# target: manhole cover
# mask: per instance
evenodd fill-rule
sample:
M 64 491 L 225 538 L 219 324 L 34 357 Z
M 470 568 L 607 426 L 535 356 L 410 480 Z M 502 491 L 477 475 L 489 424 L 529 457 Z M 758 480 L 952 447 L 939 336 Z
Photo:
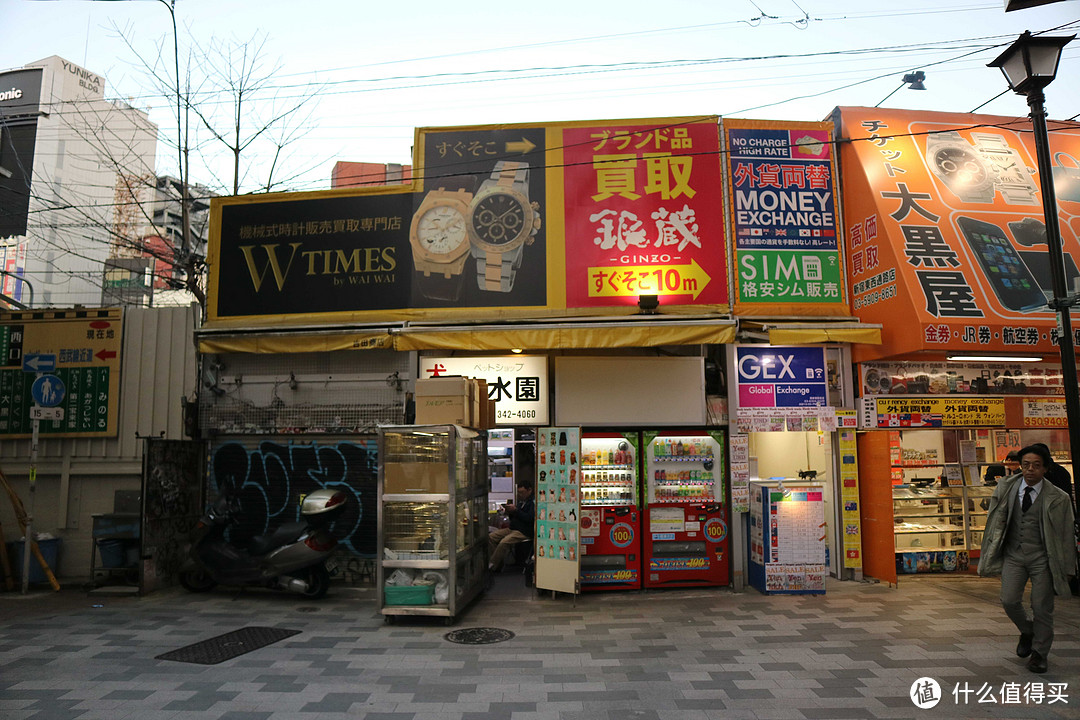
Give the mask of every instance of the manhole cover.
M 516 636 L 512 631 L 496 628 L 464 628 L 447 633 L 444 638 L 451 642 L 461 644 L 489 644 L 501 642 L 511 639 Z

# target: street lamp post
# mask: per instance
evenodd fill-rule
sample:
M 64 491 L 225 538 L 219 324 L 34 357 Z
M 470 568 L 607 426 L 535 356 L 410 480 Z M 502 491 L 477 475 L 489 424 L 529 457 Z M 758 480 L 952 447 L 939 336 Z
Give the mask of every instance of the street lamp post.
M 1026 97 L 1032 120 L 1046 231 L 1053 298 L 1050 304 L 1057 314 L 1059 342 L 1073 474 L 1074 499 L 1076 496 L 1076 476 L 1080 463 L 1080 387 L 1077 382 L 1075 347 L 1070 312 L 1077 299 L 1069 298 L 1054 186 L 1043 89 L 1055 79 L 1062 48 L 1077 36 L 1061 37 L 1033 36 L 1027 30 L 988 67 L 1000 67 L 1011 89 Z

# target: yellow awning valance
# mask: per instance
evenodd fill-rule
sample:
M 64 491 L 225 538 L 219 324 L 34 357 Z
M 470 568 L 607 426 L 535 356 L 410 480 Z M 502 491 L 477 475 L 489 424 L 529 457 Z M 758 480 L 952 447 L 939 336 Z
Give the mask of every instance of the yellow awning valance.
M 394 335 L 394 347 L 398 350 L 462 350 L 487 351 L 517 348 L 532 349 L 651 347 L 667 345 L 702 344 L 721 344 L 733 342 L 735 335 L 735 325 L 725 322 L 702 324 L 659 323 L 646 325 L 620 324 L 545 327 L 425 329 L 418 330 L 407 328 Z
M 345 350 L 372 349 L 392 349 L 394 339 L 387 331 L 366 333 L 362 332 L 347 332 L 319 334 L 232 335 L 205 337 L 199 338 L 199 352 L 204 353 L 257 353 L 276 354 L 322 352 Z
M 810 327 L 786 326 L 769 326 L 768 331 L 769 344 L 778 345 L 791 345 L 833 343 L 840 342 L 844 343 L 881 344 L 881 326 L 866 326 L 852 327 L 823 325 Z
M 620 322 L 547 323 L 527 325 L 448 326 L 444 325 L 395 327 L 373 331 L 327 331 L 315 333 L 270 333 L 264 332 L 208 334 L 199 337 L 199 348 L 201 353 L 290 353 L 372 349 L 392 349 L 400 351 L 435 350 L 503 351 L 518 348 L 533 350 L 641 347 L 695 344 L 723 344 L 735 341 L 736 327 L 732 320 L 691 320 Z

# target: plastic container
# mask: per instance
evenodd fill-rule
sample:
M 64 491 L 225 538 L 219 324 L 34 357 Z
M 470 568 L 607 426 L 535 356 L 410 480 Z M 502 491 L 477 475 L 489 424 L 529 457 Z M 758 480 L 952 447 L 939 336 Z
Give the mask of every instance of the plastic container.
M 409 606 L 432 605 L 434 595 L 434 585 L 410 585 L 406 586 L 384 586 L 384 605 L 389 606 Z
M 39 539 L 37 543 L 41 553 L 55 576 L 57 572 L 58 555 L 61 541 L 59 538 Z M 8 543 L 9 554 L 13 560 L 12 569 L 17 582 L 21 582 L 23 567 L 24 541 L 20 540 Z M 36 558 L 31 552 L 29 579 L 29 583 L 44 583 L 48 580 Z

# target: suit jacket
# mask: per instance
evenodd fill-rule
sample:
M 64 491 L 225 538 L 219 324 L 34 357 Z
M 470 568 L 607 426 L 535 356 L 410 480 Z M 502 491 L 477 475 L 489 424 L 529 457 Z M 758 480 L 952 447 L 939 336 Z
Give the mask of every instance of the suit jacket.
M 1068 495 L 1045 479 L 1041 493 L 1041 511 L 1039 521 L 1053 579 L 1055 594 L 1070 595 L 1068 577 L 1075 573 L 1076 549 L 1074 538 L 1074 515 L 1071 500 Z M 1005 537 L 1013 512 L 1019 512 L 1018 487 L 1023 481 L 1023 474 L 1016 474 L 1000 482 L 995 489 L 990 501 L 981 549 L 978 571 L 983 576 L 1000 574 L 1005 555 Z

